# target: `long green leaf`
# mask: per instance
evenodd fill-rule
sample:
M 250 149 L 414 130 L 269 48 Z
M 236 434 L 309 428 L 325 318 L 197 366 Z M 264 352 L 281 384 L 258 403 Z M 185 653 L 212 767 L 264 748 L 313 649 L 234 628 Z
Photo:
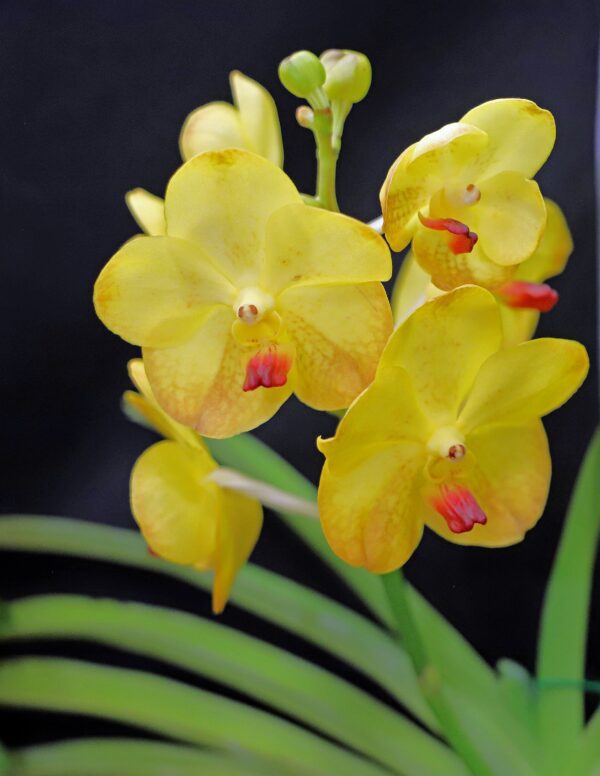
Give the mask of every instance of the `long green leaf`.
M 578 776 L 600 776 L 600 707 L 598 707 L 583 732 L 580 736 L 574 749 L 573 756 L 569 764 L 571 771 L 565 771 L 565 774 L 572 774 Z
M 230 599 L 232 603 L 305 639 L 345 661 L 381 685 L 423 722 L 435 729 L 431 713 L 423 699 L 410 661 L 389 635 L 365 618 L 326 597 L 262 568 L 248 564 L 239 574 Z M 205 590 L 211 590 L 211 576 L 187 567 L 163 561 L 150 555 L 142 538 L 133 531 L 71 519 L 22 515 L 0 518 L 0 548 L 33 552 L 58 553 L 123 564 L 165 574 Z
M 225 684 L 301 721 L 385 765 L 396 773 L 417 774 L 424 772 L 463 773 L 462 767 L 454 754 L 438 741 L 388 707 L 334 675 L 276 647 L 222 625 L 172 610 L 145 605 L 73 596 L 43 596 L 18 601 L 8 605 L 8 619 L 0 634 L 1 638 L 85 638 L 142 654 L 184 668 Z
M 600 531 L 600 429 L 595 432 L 581 467 L 566 519 L 545 597 L 538 648 L 537 675 L 539 686 L 539 727 L 549 773 L 560 773 L 566 766 L 584 724 L 584 695 L 583 686 L 590 596 L 596 550 Z M 552 686 L 553 680 L 567 680 L 564 686 Z
M 0 703 L 13 706 L 57 711 L 105 718 L 131 725 L 184 742 L 222 749 L 248 752 L 288 769 L 287 773 L 305 776 L 331 776 L 338 773 L 350 776 L 381 776 L 390 772 L 291 723 L 267 713 L 226 698 L 161 677 L 139 671 L 53 658 L 20 658 L 0 664 Z
M 12 753 L 10 776 L 114 776 L 119 773 L 128 776 L 196 776 L 203 774 L 215 776 L 286 776 L 288 771 L 254 757 L 244 758 L 228 753 L 198 749 L 190 746 L 143 740 L 98 738 L 69 741 L 28 747 Z

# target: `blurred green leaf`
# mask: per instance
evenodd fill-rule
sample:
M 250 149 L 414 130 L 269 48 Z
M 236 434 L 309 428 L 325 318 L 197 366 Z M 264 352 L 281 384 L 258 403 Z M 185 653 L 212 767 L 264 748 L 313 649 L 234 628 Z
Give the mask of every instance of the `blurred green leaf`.
M 105 718 L 131 725 L 184 742 L 240 753 L 249 752 L 286 769 L 285 773 L 300 776 L 331 776 L 338 773 L 347 776 L 382 776 L 390 772 L 295 725 L 273 715 L 221 696 L 162 677 L 138 671 L 54 658 L 21 658 L 4 661 L 0 666 L 0 703 L 12 706 L 56 711 Z
M 536 716 L 536 703 L 535 688 L 532 678 L 526 669 L 517 662 L 507 658 L 501 658 L 496 665 L 499 674 L 500 690 L 506 701 L 512 713 L 522 726 L 530 731 L 532 735 L 535 735 L 537 721 Z
M 396 771 L 404 773 L 437 772 L 451 774 L 464 772 L 457 758 L 446 747 L 387 706 L 334 675 L 274 646 L 219 624 L 176 611 L 140 604 L 73 596 L 41 596 L 11 603 L 9 624 L 1 636 L 6 639 L 23 638 L 83 638 L 139 653 L 194 672 L 231 687 L 332 737 Z
M 235 754 L 199 749 L 189 746 L 142 740 L 98 738 L 78 740 L 33 746 L 12 753 L 10 776 L 114 776 L 121 773 L 130 776 L 196 776 L 203 773 L 212 776 L 284 776 L 290 772 L 253 756 L 239 756 Z
M 364 617 L 322 595 L 280 576 L 248 563 L 240 572 L 233 589 L 230 602 L 301 637 L 340 658 L 378 683 L 422 721 L 435 728 L 432 715 L 422 697 L 411 663 L 392 637 Z M 0 548 L 26 551 L 66 554 L 123 564 L 165 574 L 207 591 L 211 589 L 212 575 L 150 556 L 144 541 L 137 532 L 73 519 L 22 515 L 0 518 Z
M 569 508 L 545 597 L 539 638 L 537 663 L 539 728 L 549 773 L 557 773 L 566 767 L 584 725 L 584 691 L 583 687 L 590 597 L 596 551 L 600 528 L 600 429 L 597 429 L 591 441 L 579 473 Z M 557 680 L 567 680 L 563 686 L 558 686 Z
M 578 776 L 600 776 L 600 705 L 591 718 L 587 726 L 580 735 L 574 748 L 573 756 L 569 764 L 571 771 L 566 771 L 565 774 L 575 774 Z

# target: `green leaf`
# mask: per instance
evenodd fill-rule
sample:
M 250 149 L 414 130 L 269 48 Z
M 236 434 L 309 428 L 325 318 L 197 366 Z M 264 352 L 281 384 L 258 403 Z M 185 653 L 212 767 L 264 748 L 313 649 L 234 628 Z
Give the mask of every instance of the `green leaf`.
M 430 712 L 423 699 L 410 661 L 391 637 L 364 617 L 326 597 L 260 567 L 247 564 L 241 571 L 234 586 L 230 602 L 299 636 L 340 658 L 378 683 L 402 703 L 416 716 L 431 727 L 436 727 Z M 144 541 L 137 532 L 73 519 L 22 515 L 0 518 L 0 548 L 33 552 L 47 552 L 71 555 L 124 564 L 168 575 L 204 590 L 210 590 L 212 582 L 211 576 L 191 568 L 167 562 L 151 556 Z
M 130 776 L 196 776 L 203 774 L 215 776 L 286 776 L 288 771 L 252 756 L 240 757 L 235 754 L 199 749 L 188 746 L 141 740 L 100 738 L 86 739 L 32 746 L 12 753 L 10 776 L 114 776 L 121 773 Z
M 265 712 L 226 698 L 161 677 L 139 671 L 55 658 L 20 658 L 3 662 L 0 666 L 0 703 L 13 706 L 57 711 L 104 718 L 124 723 L 184 742 L 255 755 L 284 768 L 286 774 L 301 776 L 331 776 L 338 773 L 347 776 L 382 776 L 390 772 L 295 725 Z
M 600 776 L 600 707 L 598 707 L 593 715 L 584 731 L 579 737 L 573 752 L 573 756 L 569 765 L 572 771 L 566 772 L 579 776 Z
M 523 727 L 527 729 L 534 735 L 536 731 L 536 703 L 535 688 L 532 678 L 526 669 L 515 661 L 503 657 L 497 664 L 497 668 L 499 675 L 500 689 L 513 715 Z
M 549 773 L 558 773 L 566 767 L 584 724 L 584 694 L 585 660 L 590 596 L 596 550 L 600 528 L 600 429 L 595 432 L 581 467 L 569 508 L 545 597 L 540 632 L 537 663 L 539 728 Z M 566 680 L 574 683 L 560 686 L 556 680 Z
M 10 605 L 8 621 L 1 638 L 84 638 L 133 651 L 200 674 L 238 690 L 332 737 L 388 767 L 394 772 L 413 774 L 424 772 L 452 774 L 465 773 L 459 761 L 444 745 L 380 702 L 334 675 L 276 647 L 222 625 L 179 612 L 145 605 L 73 596 L 43 596 L 18 601 Z

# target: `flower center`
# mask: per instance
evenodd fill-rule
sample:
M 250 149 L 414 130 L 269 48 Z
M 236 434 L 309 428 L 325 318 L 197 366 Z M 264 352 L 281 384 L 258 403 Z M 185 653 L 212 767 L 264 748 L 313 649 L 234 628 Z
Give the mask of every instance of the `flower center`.
M 273 310 L 274 305 L 274 301 L 271 295 L 256 287 L 248 287 L 241 290 L 238 295 L 233 306 L 234 312 L 237 318 L 245 324 L 249 325 L 253 325 L 260 322 L 267 314 Z
M 459 461 L 463 459 L 467 452 L 463 435 L 455 428 L 451 426 L 447 426 L 436 430 L 429 440 L 427 444 L 429 451 L 438 456 L 453 462 Z
M 481 198 L 481 193 L 477 186 L 471 183 L 472 184 L 468 184 L 462 193 L 462 200 L 465 206 L 470 206 L 476 204 Z

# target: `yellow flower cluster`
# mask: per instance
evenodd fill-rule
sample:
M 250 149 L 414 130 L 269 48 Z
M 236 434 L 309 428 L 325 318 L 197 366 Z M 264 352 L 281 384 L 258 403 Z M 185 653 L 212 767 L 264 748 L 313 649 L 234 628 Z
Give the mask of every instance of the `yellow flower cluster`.
M 262 526 L 260 502 L 220 486 L 210 477 L 216 466 L 199 436 L 229 437 L 268 421 L 292 393 L 316 410 L 347 410 L 333 438 L 318 443 L 326 459 L 318 492 L 322 526 L 333 551 L 348 562 L 381 574 L 399 567 L 411 556 L 426 525 L 450 541 L 499 547 L 518 541 L 543 513 L 550 479 L 550 456 L 541 417 L 567 400 L 585 378 L 589 360 L 580 344 L 560 339 L 531 340 L 540 311 L 551 309 L 558 295 L 543 282 L 562 271 L 573 245 L 559 206 L 543 198 L 533 177 L 552 150 L 555 134 L 553 115 L 527 100 L 496 100 L 480 106 L 407 148 L 391 167 L 381 192 L 385 237 L 394 251 L 412 244 L 393 293 L 393 312 L 381 282 L 390 279 L 393 264 L 385 240 L 370 227 L 352 218 L 307 205 L 281 167 L 283 157 L 279 124 L 273 100 L 263 87 L 240 73 L 231 74 L 234 105 L 212 102 L 187 117 L 179 141 L 185 164 L 170 179 L 164 201 L 138 188 L 127 195 L 128 206 L 145 233 L 124 244 L 99 274 L 94 293 L 96 312 L 108 328 L 142 350 L 143 360 L 129 366 L 139 392 L 126 397 L 166 439 L 145 451 L 134 467 L 131 484 L 132 511 L 152 551 L 165 559 L 215 571 L 213 608 L 221 612 L 236 572 L 251 552 Z

